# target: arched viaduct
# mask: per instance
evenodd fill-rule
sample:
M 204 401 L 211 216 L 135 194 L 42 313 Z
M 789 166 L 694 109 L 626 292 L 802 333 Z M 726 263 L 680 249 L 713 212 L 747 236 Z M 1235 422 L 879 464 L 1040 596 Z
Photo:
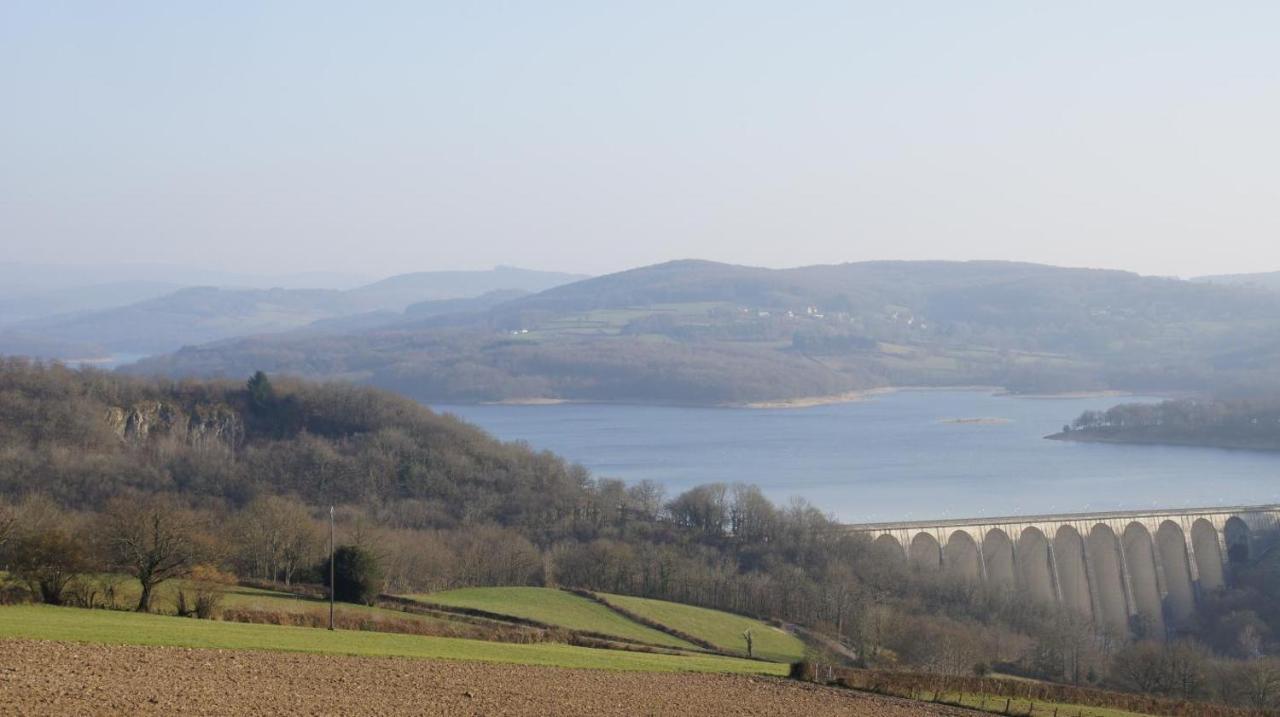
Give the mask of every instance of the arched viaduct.
M 849 525 L 848 531 L 865 534 L 921 570 L 938 571 L 1071 609 L 1119 635 L 1160 635 L 1177 631 L 1189 621 L 1197 603 L 1206 593 L 1224 587 L 1231 578 L 1232 568 L 1250 561 L 1276 542 L 1280 533 L 1280 505 L 1183 510 L 1134 511 Z

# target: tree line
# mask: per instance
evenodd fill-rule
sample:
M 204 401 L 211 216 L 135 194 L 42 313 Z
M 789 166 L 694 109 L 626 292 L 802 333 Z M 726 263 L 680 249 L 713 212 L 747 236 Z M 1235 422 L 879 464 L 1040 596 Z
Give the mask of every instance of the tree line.
M 1280 397 L 1265 395 L 1250 398 L 1224 399 L 1181 399 L 1150 403 L 1124 403 L 1105 410 L 1085 411 L 1064 429 L 1064 435 L 1085 439 L 1095 437 L 1126 442 L 1145 442 L 1183 444 L 1276 450 L 1280 448 Z

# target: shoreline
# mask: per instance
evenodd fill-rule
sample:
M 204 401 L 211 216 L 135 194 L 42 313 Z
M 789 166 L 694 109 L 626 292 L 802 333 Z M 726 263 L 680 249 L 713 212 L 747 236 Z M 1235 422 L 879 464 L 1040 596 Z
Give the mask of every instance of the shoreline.
M 496 401 L 489 401 L 481 402 L 476 405 L 497 406 L 530 406 L 559 405 L 574 402 L 568 399 L 554 398 L 518 398 L 514 399 L 504 399 Z
M 869 400 L 877 396 L 893 393 L 902 389 L 898 387 L 883 387 L 870 389 L 859 389 L 830 395 L 802 397 L 791 399 L 784 399 L 739 403 L 730 403 L 720 404 L 722 407 L 759 410 L 790 409 L 808 408 L 829 405 L 859 402 Z
M 1197 440 L 1193 438 L 1106 435 L 1091 433 L 1084 430 L 1074 430 L 1069 432 L 1058 432 L 1042 437 L 1047 440 L 1070 442 L 1136 446 L 1154 446 L 1204 448 L 1221 450 L 1272 453 L 1280 452 L 1280 446 L 1272 444 L 1242 441 L 1237 443 L 1227 442 L 1213 442 L 1206 440 Z
M 1121 398 L 1142 395 L 1134 392 L 1112 389 L 1102 389 L 1100 390 L 1070 391 L 1055 393 L 1016 393 L 1007 390 L 1003 390 L 994 395 L 1013 398 L 1037 399 L 1046 400 L 1093 398 Z
M 1015 393 L 1001 386 L 968 384 L 952 386 L 887 386 L 852 390 L 834 394 L 754 401 L 707 403 L 620 401 L 542 397 L 514 398 L 479 402 L 469 405 L 494 406 L 548 406 L 574 404 L 629 405 L 767 410 L 791 410 L 861 402 L 898 392 L 980 392 L 1003 398 L 1046 400 L 1065 400 L 1087 398 L 1124 398 L 1140 395 L 1132 391 L 1114 390 L 1080 391 L 1056 393 Z
M 728 408 L 767 409 L 795 409 L 864 401 L 879 396 L 899 392 L 980 392 L 999 397 L 1047 400 L 1091 398 L 1121 398 L 1137 396 L 1136 392 L 1110 389 L 1106 390 L 1053 393 L 1015 393 L 1001 386 L 968 384 L 951 386 L 890 386 L 867 389 L 858 389 L 837 394 L 762 401 L 719 404 Z

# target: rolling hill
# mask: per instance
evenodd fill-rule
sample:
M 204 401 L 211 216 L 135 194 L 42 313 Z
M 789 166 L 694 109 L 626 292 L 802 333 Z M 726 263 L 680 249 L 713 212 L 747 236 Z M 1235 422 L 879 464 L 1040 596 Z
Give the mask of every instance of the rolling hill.
M 493 294 L 505 299 L 582 278 L 574 275 L 500 267 L 487 271 L 425 272 L 401 275 L 348 290 L 300 288 L 188 287 L 120 306 L 14 322 L 0 332 L 0 353 L 64 359 L 80 359 L 112 354 L 145 355 L 173 351 L 186 346 L 263 333 L 284 332 L 313 325 L 322 331 L 329 330 L 320 322 L 335 321 L 339 330 L 377 326 L 399 318 L 409 306 L 419 305 L 412 317 L 432 314 L 429 303 L 460 301 Z M 460 304 L 436 311 L 454 311 L 466 305 Z M 142 292 L 152 285 L 129 287 Z
M 470 609 L 531 620 L 568 629 L 615 636 L 642 643 L 695 650 L 699 644 L 723 653 L 745 656 L 745 632 L 751 632 L 755 657 L 776 662 L 796 662 L 804 657 L 806 647 L 800 639 L 763 621 L 717 610 L 655 599 L 610 594 L 576 593 L 545 587 L 490 587 L 460 589 L 411 597 L 426 603 Z
M 731 654 L 745 655 L 745 633 L 749 631 L 752 635 L 754 656 L 767 660 L 781 662 L 796 662 L 804 657 L 805 647 L 802 641 L 780 629 L 758 620 L 720 611 L 685 604 L 647 598 L 609 594 L 601 596 L 608 604 L 645 620 L 661 624 L 676 632 L 693 636 Z
M 1251 287 L 1272 290 L 1280 290 L 1280 271 L 1269 272 L 1205 276 L 1192 279 L 1197 282 Z
M 1051 392 L 1095 389 L 1222 391 L 1280 381 L 1268 364 L 1239 359 L 1267 352 L 1280 341 L 1280 294 L 1253 288 L 1140 276 L 1132 273 L 1003 262 L 872 262 L 775 270 L 698 261 L 676 261 L 570 283 L 512 300 L 315 335 L 270 335 L 193 347 L 142 362 L 128 370 L 174 376 L 242 375 L 256 369 L 369 383 L 428 401 L 459 402 L 538 398 L 578 400 L 717 404 L 785 400 L 888 385 L 1000 385 L 1016 391 Z
M 646 644 L 683 649 L 697 650 L 695 645 L 655 629 L 633 621 L 604 605 L 584 597 L 554 588 L 540 587 L 484 587 L 480 588 L 466 588 L 409 597 L 425 603 L 477 610 L 529 620 L 574 630 L 606 635 Z

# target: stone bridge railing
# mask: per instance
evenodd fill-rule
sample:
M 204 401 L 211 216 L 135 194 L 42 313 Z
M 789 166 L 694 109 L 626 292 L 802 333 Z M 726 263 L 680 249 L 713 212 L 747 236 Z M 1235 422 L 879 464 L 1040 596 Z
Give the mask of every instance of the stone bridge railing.
M 1223 588 L 1230 581 L 1232 567 L 1243 564 L 1265 551 L 1280 535 L 1280 505 L 1179 510 L 1134 511 L 849 525 L 847 531 L 864 534 L 902 556 L 918 569 L 940 571 L 995 587 L 1020 592 L 1035 600 L 1063 605 L 1120 634 L 1162 634 L 1178 630 L 1189 622 L 1196 605 L 1207 592 Z

